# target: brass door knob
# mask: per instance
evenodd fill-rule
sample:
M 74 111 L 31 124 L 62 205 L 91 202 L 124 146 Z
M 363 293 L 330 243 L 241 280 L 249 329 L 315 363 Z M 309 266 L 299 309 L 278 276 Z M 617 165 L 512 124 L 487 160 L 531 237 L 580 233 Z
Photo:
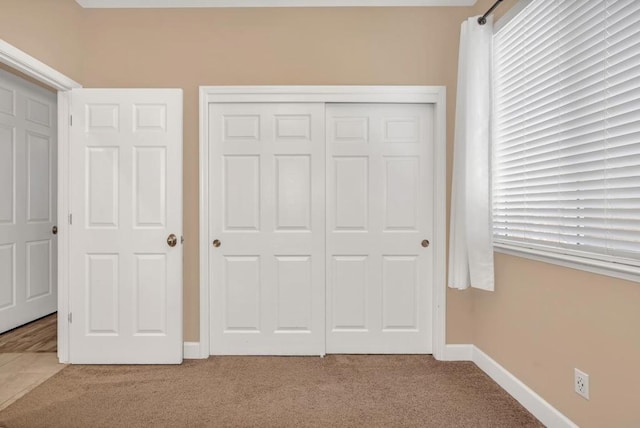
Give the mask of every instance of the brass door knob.
M 171 247 L 175 247 L 177 243 L 177 238 L 175 234 L 170 234 L 167 239 L 167 244 Z
M 216 238 L 213 242 L 213 246 L 217 248 L 221 246 L 221 241 L 217 239 Z
M 425 248 L 429 246 L 430 244 L 429 240 L 426 240 L 426 239 L 421 242 L 422 247 L 426 247 Z
M 52 234 L 57 235 L 58 231 L 58 230 L 57 226 L 53 226 L 52 230 Z

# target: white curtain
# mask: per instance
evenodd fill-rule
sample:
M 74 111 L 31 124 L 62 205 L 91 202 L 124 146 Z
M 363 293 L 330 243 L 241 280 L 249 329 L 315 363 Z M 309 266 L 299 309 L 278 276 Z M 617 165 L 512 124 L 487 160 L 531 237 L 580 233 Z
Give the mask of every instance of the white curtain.
M 490 126 L 491 110 L 491 65 L 493 25 L 492 17 L 488 18 L 485 25 L 478 25 L 477 16 L 468 19 L 462 24 L 459 54 L 454 151 L 453 181 L 450 226 L 448 283 L 450 288 L 463 289 L 470 287 L 493 291 L 494 287 L 494 271 L 491 214 Z

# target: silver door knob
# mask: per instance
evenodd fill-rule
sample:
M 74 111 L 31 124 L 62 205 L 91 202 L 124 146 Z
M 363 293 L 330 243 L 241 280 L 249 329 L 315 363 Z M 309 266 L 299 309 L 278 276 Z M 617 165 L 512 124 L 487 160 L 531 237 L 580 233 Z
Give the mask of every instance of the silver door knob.
M 426 247 L 425 248 L 429 246 L 430 244 L 429 240 L 426 240 L 426 239 L 421 242 L 422 247 Z
M 175 247 L 177 243 L 177 238 L 175 234 L 170 234 L 167 239 L 167 244 L 171 247 Z
M 52 230 L 52 234 L 57 235 L 58 231 L 58 230 L 57 226 L 53 226 Z
M 217 248 L 221 246 L 221 241 L 217 239 L 215 239 L 212 244 L 213 244 L 213 246 Z

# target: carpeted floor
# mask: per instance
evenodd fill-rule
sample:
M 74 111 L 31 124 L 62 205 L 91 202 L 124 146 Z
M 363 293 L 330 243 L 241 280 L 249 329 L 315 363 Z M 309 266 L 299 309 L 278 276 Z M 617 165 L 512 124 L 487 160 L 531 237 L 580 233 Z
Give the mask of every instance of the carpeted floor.
M 471 362 L 437 362 L 430 356 L 358 356 L 332 355 L 323 359 L 312 357 L 213 357 L 206 360 L 187 360 L 182 366 L 69 366 L 46 382 L 0 413 L 0 428 L 68 427 L 300 427 L 304 426 L 345 427 L 542 427 L 536 419 Z

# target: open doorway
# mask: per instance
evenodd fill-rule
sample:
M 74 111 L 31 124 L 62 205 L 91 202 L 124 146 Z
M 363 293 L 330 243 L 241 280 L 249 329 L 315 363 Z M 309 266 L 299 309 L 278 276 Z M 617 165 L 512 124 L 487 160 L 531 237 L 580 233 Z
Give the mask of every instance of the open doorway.
M 47 224 L 43 222 L 43 232 L 53 236 L 51 244 L 57 253 L 52 253 L 50 263 L 50 278 L 57 283 L 55 306 L 40 314 L 31 314 L 31 320 L 57 312 L 56 344 L 57 354 L 51 354 L 57 362 L 66 363 L 69 358 L 69 324 L 70 316 L 68 298 L 68 271 L 69 225 L 67 219 L 69 212 L 68 190 L 69 183 L 68 136 L 70 115 L 69 108 L 69 95 L 71 90 L 82 87 L 82 85 L 5 41 L 0 39 L 0 69 L 17 78 L 24 80 L 45 91 L 55 102 L 51 116 L 51 126 L 56 128 L 55 136 L 57 149 L 51 154 L 50 182 L 51 190 L 50 198 L 51 222 Z M 9 90 L 8 109 L 12 110 L 17 98 L 13 97 L 13 90 Z M 7 275 L 5 270 L 0 268 L 4 275 L 13 281 L 14 274 L 13 261 L 10 262 L 11 270 Z M 11 200 L 13 201 L 13 187 L 9 186 Z M 2 289 L 13 291 L 12 284 Z M 54 220 L 63 218 L 66 220 L 56 224 Z M 27 203 L 31 203 L 32 198 L 27 194 Z M 54 235 L 53 226 L 57 226 L 57 235 Z M 5 279 L 0 276 L 0 287 Z M 18 255 L 22 258 L 22 254 L 16 252 L 16 263 Z M 34 104 L 31 108 L 35 114 L 36 109 Z M 9 253 L 13 258 L 13 247 Z M 22 322 L 29 322 L 29 316 Z M 13 169 L 8 176 L 13 177 Z M 0 364 L 4 354 L 0 354 Z M 13 214 L 13 204 L 10 209 Z
M 0 65 L 0 385 L 0 411 L 61 369 L 57 356 L 57 312 L 58 308 L 57 265 L 57 173 L 57 91 L 4 65 Z
M 56 352 L 57 272 L 57 109 L 57 96 L 55 90 L 5 66 L 0 67 L 0 353 L 31 352 Z

